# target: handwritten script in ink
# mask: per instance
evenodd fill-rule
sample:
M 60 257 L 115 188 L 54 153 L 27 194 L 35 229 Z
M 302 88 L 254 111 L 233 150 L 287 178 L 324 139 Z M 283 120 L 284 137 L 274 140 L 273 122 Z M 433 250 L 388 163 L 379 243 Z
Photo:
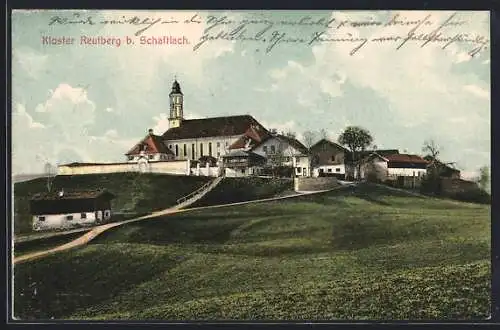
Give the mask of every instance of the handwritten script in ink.
M 285 19 L 259 16 L 235 19 L 228 15 L 207 14 L 191 14 L 182 19 L 130 16 L 121 16 L 114 19 L 101 19 L 76 13 L 67 17 L 55 15 L 48 20 L 49 26 L 82 25 L 111 25 L 130 26 L 132 34 L 137 37 L 147 33 L 153 35 L 168 32 L 169 26 L 176 25 L 196 25 L 200 27 L 200 35 L 192 43 L 194 52 L 198 51 L 208 44 L 219 42 L 242 42 L 268 55 L 282 46 L 304 46 L 309 47 L 319 44 L 328 43 L 347 44 L 348 53 L 353 56 L 361 52 L 368 46 L 392 46 L 396 51 L 415 43 L 420 48 L 436 46 L 443 50 L 454 44 L 463 46 L 471 57 L 473 57 L 489 48 L 489 37 L 473 31 L 470 27 L 471 23 L 466 16 L 455 12 L 444 18 L 438 17 L 431 13 L 423 13 L 421 18 L 407 18 L 400 14 L 395 14 L 384 20 L 379 20 L 372 18 L 358 19 L 358 14 L 349 19 L 343 14 L 341 19 L 329 14 L 321 16 L 298 15 L 292 19 Z

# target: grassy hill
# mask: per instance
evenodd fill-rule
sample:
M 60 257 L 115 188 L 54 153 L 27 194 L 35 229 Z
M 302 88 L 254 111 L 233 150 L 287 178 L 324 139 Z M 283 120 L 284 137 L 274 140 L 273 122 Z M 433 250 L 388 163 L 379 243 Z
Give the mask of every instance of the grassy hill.
M 217 320 L 224 319 L 268 320 L 381 319 L 480 319 L 489 316 L 490 300 L 490 211 L 489 206 L 405 195 L 382 187 L 364 185 L 322 194 L 278 201 L 188 212 L 119 227 L 101 236 L 87 247 L 15 266 L 14 315 L 24 319 L 62 318 L 69 319 Z
M 227 177 L 216 187 L 201 199 L 193 204 L 191 207 L 195 207 L 230 203 L 269 198 L 284 193 L 293 192 L 293 180 L 281 178 L 271 178 L 249 177 L 233 178 Z
M 56 176 L 53 182 L 53 189 L 57 191 L 62 188 L 66 190 L 106 188 L 117 196 L 112 202 L 112 212 L 129 212 L 133 214 L 148 213 L 152 211 L 163 209 L 176 204 L 177 199 L 184 196 L 197 189 L 211 178 L 204 177 L 164 175 L 160 174 L 124 173 L 79 175 L 69 176 Z M 46 177 L 14 184 L 14 229 L 16 234 L 27 233 L 31 232 L 31 217 L 29 213 L 29 200 L 33 194 L 46 191 Z

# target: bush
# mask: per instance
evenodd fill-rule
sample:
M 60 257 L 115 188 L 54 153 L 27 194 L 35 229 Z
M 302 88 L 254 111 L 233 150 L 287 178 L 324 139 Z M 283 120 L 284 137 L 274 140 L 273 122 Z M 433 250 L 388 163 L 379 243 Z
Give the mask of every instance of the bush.
M 441 181 L 439 177 L 437 176 L 431 175 L 427 175 L 429 176 L 426 176 L 422 179 L 420 189 L 421 193 L 427 194 L 438 195 L 441 193 Z
M 491 202 L 491 195 L 484 190 L 480 189 L 472 189 L 474 190 L 469 190 L 458 192 L 451 196 L 451 198 L 461 201 L 468 202 L 483 204 L 490 204 Z

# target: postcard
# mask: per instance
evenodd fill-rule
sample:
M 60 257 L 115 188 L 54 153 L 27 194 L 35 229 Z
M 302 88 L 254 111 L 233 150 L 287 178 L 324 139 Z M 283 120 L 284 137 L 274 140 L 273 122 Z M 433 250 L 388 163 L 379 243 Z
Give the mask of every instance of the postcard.
M 486 320 L 491 313 L 490 78 L 490 16 L 488 11 L 322 11 L 53 10 L 13 10 L 12 15 L 12 300 L 12 322 L 91 321 L 272 321 L 307 322 L 423 320 Z

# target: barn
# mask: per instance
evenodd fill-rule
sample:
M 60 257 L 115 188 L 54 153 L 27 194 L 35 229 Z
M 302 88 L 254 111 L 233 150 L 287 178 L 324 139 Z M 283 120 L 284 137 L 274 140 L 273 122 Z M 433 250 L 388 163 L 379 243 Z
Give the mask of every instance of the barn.
M 33 230 L 37 231 L 55 229 L 65 229 L 102 223 L 111 219 L 111 200 L 116 196 L 104 189 L 93 190 L 65 191 L 39 193 L 32 196 L 30 203 L 30 210 L 33 221 Z

